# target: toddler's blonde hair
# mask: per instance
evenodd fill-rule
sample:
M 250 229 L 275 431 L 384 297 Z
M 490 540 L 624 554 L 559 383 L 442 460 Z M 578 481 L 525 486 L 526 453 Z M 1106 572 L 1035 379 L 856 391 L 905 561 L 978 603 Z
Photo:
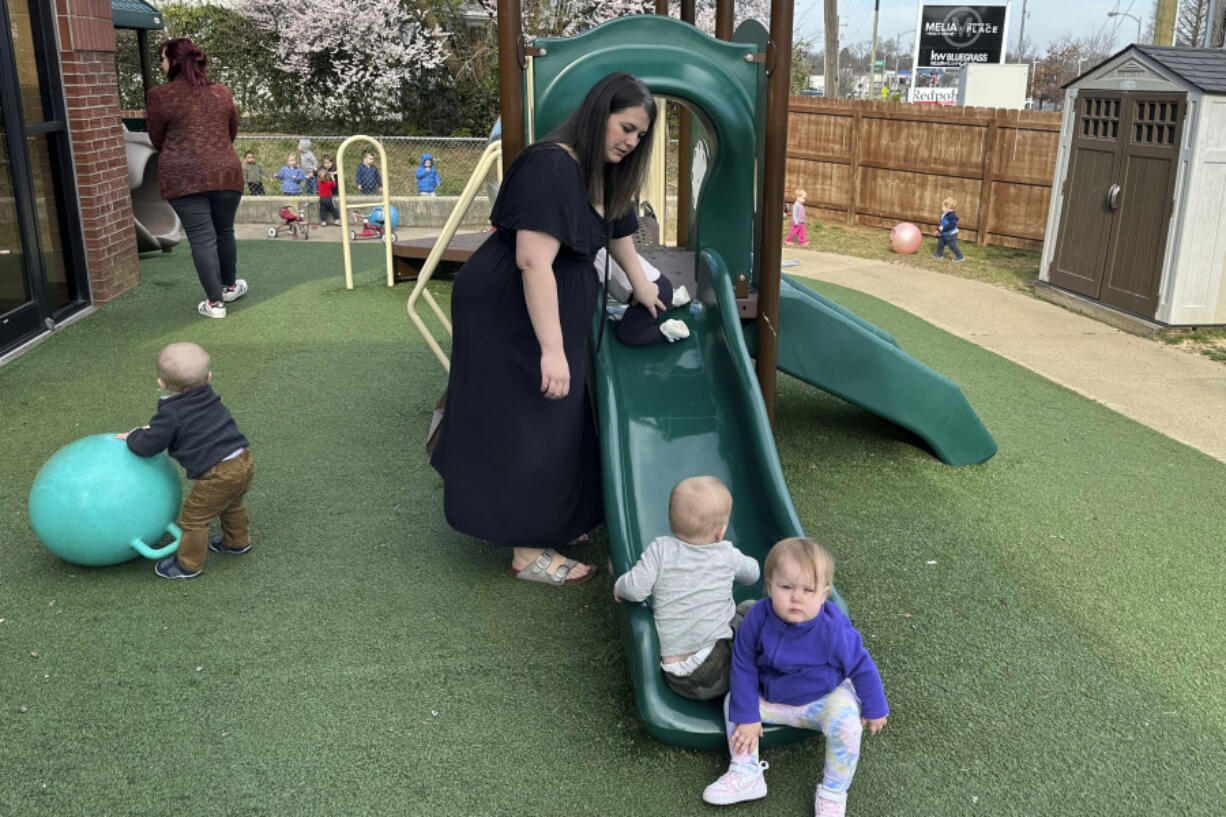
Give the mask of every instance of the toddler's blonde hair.
M 157 361 L 158 376 L 169 390 L 179 393 L 204 385 L 209 382 L 210 366 L 210 358 L 207 352 L 197 344 L 188 342 L 171 343 L 163 348 L 159 354 Z
M 790 558 L 801 567 L 810 569 L 818 592 L 828 597 L 833 585 L 834 563 L 832 555 L 823 547 L 813 540 L 803 537 L 793 537 L 782 540 L 775 544 L 769 552 L 764 563 L 763 574 L 768 593 L 775 569 L 781 558 Z
M 722 481 L 712 476 L 697 476 L 683 480 L 676 485 L 671 493 L 669 505 L 669 520 L 671 529 L 676 538 L 691 544 L 713 544 L 720 529 L 729 522 L 732 505 L 732 496 Z
M 956 208 L 956 200 L 951 197 L 947 197 L 941 201 L 943 206 L 948 206 L 951 210 Z
M 803 188 L 797 188 L 794 193 L 794 198 L 807 198 L 807 191 Z

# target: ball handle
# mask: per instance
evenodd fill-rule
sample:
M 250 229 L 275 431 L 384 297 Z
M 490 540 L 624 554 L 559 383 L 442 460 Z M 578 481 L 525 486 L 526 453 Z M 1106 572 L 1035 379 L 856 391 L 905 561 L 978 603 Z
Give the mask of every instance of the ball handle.
M 173 553 L 178 549 L 182 535 L 179 526 L 172 522 L 167 525 L 166 530 L 174 537 L 173 541 L 161 548 L 156 549 L 152 548 L 139 538 L 132 539 L 129 545 L 145 557 L 152 559 L 159 559 Z

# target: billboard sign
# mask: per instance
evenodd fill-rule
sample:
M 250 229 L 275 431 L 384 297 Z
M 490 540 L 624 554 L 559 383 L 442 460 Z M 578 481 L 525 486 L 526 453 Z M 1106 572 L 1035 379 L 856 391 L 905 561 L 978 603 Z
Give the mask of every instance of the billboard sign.
M 925 5 L 921 6 L 916 52 L 916 68 L 949 68 L 958 69 L 967 64 L 994 64 L 1003 62 L 1006 31 L 1007 5 Z

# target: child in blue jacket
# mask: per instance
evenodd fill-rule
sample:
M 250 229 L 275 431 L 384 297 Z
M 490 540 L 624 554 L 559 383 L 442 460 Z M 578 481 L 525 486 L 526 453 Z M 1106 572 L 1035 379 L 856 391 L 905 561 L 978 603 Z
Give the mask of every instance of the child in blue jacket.
M 953 198 L 945 198 L 942 202 L 942 212 L 939 228 L 933 232 L 938 239 L 936 252 L 932 256 L 938 259 L 942 259 L 945 246 L 949 247 L 953 254 L 955 262 L 960 262 L 964 260 L 964 256 L 958 246 L 957 240 L 959 219 L 955 210 L 956 202 Z
M 419 194 L 426 196 L 434 196 L 436 189 L 440 183 L 440 178 L 434 166 L 434 161 L 432 155 L 428 153 L 423 153 L 418 167 L 415 172 Z
M 885 724 L 889 710 L 879 672 L 864 646 L 862 636 L 829 597 L 833 586 L 833 559 L 823 547 L 806 538 L 788 538 L 776 544 L 767 556 L 764 568 L 766 597 L 749 610 L 735 634 L 725 716 L 731 763 L 727 772 L 703 791 L 703 800 L 709 804 L 724 805 L 765 797 L 767 791 L 763 773 L 770 766 L 758 759 L 758 743 L 765 722 L 821 731 L 826 737 L 825 769 L 814 798 L 817 817 L 844 817 L 847 793 L 859 759 L 863 726 L 875 735 Z
M 302 193 L 306 177 L 304 171 L 299 167 L 297 154 L 291 152 L 287 157 L 286 165 L 276 174 L 275 178 L 282 181 L 281 194 L 298 195 Z
M 368 151 L 363 154 L 362 164 L 358 166 L 355 177 L 355 181 L 362 194 L 371 195 L 378 193 L 382 187 L 382 181 L 380 172 L 374 161 L 374 154 Z

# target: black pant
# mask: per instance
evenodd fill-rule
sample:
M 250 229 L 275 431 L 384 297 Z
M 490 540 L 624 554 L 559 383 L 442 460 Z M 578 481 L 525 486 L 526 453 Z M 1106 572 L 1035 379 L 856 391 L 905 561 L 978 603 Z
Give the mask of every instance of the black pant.
M 320 223 L 327 222 L 330 213 L 333 221 L 339 224 L 341 220 L 340 213 L 333 197 L 322 197 L 319 199 Z
M 955 258 L 962 258 L 963 255 L 958 246 L 956 233 L 951 235 L 942 235 L 938 237 L 936 253 L 937 257 L 943 257 L 944 247 L 948 246 L 951 250 Z
M 173 199 L 169 202 L 179 217 L 187 234 L 196 271 L 210 302 L 222 302 L 222 288 L 234 285 L 237 273 L 237 254 L 233 223 L 243 193 L 232 190 L 218 190 L 199 193 Z
M 632 300 L 622 319 L 618 323 L 616 333 L 619 340 L 627 346 L 641 346 L 666 340 L 665 336 L 659 331 L 658 318 L 653 318 L 646 307 Z M 666 276 L 662 275 L 654 282 L 658 285 L 660 301 L 668 308 L 672 308 L 673 286 Z
M 261 196 L 265 195 L 265 190 L 262 182 L 247 182 L 248 190 L 249 195 L 257 196 Z

